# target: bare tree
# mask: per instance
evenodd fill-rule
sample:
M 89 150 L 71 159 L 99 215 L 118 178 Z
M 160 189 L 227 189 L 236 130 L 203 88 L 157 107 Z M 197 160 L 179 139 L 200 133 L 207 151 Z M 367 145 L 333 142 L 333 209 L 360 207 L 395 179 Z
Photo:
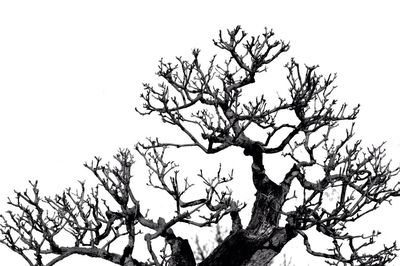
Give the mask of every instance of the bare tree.
M 400 194 L 399 184 L 392 179 L 400 171 L 386 159 L 383 145 L 362 149 L 360 140 L 354 140 L 354 121 L 360 107 L 348 108 L 346 104 L 339 105 L 332 95 L 336 75 L 323 76 L 317 73 L 318 66 L 301 66 L 293 59 L 286 65 L 288 85 L 287 97 L 278 97 L 276 105 L 263 94 L 250 101 L 244 101 L 246 89 L 251 91 L 251 85 L 259 74 L 266 71 L 268 65 L 289 49 L 289 44 L 275 39 L 272 31 L 267 29 L 258 37 L 249 37 L 239 26 L 220 35 L 213 43 L 228 57 L 221 65 L 214 56 L 205 66 L 200 64 L 199 50 L 195 49 L 191 61 L 178 57 L 175 64 L 161 60 L 157 74 L 164 81 L 156 87 L 144 83 L 143 107 L 137 111 L 143 115 L 157 114 L 167 124 L 173 125 L 183 133 L 182 142 L 162 141 L 157 138 L 138 144 L 135 151 L 144 159 L 149 171 L 149 185 L 166 193 L 175 201 L 175 212 L 172 218 L 155 217 L 156 222 L 145 214 L 131 187 L 133 158 L 130 150 L 122 150 L 115 156 L 118 166 L 104 165 L 99 157 L 85 165 L 99 181 L 99 185 L 87 192 L 84 183 L 77 192 L 70 189 L 54 197 L 40 197 L 37 182 L 31 182 L 32 191 L 16 192 L 16 197 L 8 201 L 15 209 L 2 217 L 1 242 L 19 254 L 31 265 L 52 265 L 73 254 L 81 254 L 104 259 L 122 265 L 195 265 L 196 261 L 189 241 L 174 233 L 174 227 L 182 222 L 194 227 L 204 227 L 219 223 L 223 217 L 230 216 L 232 226 L 229 233 L 210 254 L 201 257 L 197 265 L 268 265 L 287 243 L 296 237 L 301 237 L 308 253 L 325 258 L 328 265 L 384 265 L 395 259 L 396 243 L 367 254 L 379 233 L 375 231 L 369 234 L 354 234 L 347 227 Z M 245 227 L 241 224 L 240 212 L 246 205 L 232 199 L 232 192 L 224 186 L 233 179 L 233 172 L 224 175 L 220 166 L 214 177 L 207 177 L 201 170 L 197 177 L 205 187 L 204 195 L 196 198 L 188 191 L 195 184 L 188 179 L 181 178 L 177 164 L 166 159 L 166 150 L 173 148 L 198 148 L 207 154 L 214 154 L 231 147 L 242 149 L 244 156 L 251 157 L 252 182 L 256 190 L 250 221 Z M 281 154 L 292 161 L 280 182 L 274 182 L 268 175 L 268 157 L 272 154 Z M 139 233 L 146 243 L 150 259 L 145 263 L 133 258 L 135 243 Z M 323 250 L 316 248 L 310 243 L 308 233 L 313 229 L 331 240 L 331 246 Z M 336 204 L 330 207 L 324 194 L 334 189 L 339 192 Z M 165 247 L 157 253 L 153 247 L 158 238 L 163 240 Z M 60 244 L 60 237 L 68 235 L 75 241 L 69 245 Z M 249 129 L 259 129 L 258 138 L 249 137 Z M 118 252 L 113 252 L 113 247 L 122 242 L 125 246 Z M 311 169 L 320 168 L 320 176 L 313 176 Z M 341 134 L 339 124 L 348 129 Z M 48 261 L 43 260 L 45 255 L 52 255 Z M 100 196 L 105 191 L 110 197 Z

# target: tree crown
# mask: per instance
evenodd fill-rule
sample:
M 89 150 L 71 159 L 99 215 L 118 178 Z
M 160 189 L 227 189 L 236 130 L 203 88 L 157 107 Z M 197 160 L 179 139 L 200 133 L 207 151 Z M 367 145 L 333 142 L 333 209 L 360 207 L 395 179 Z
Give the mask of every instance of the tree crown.
M 61 196 L 40 197 L 37 182 L 31 182 L 32 192 L 16 192 L 16 197 L 8 202 L 16 211 L 1 216 L 1 242 L 22 256 L 29 265 L 52 265 L 73 254 L 80 254 L 101 258 L 122 265 L 196 265 L 190 242 L 174 233 L 173 228 L 180 223 L 201 227 L 219 223 L 223 217 L 230 216 L 232 226 L 227 238 L 219 240 L 219 245 L 209 254 L 200 256 L 199 265 L 267 265 L 288 242 L 297 236 L 301 237 L 309 254 L 325 258 L 329 265 L 383 265 L 393 260 L 397 249 L 396 244 L 386 246 L 380 251 L 370 254 L 364 252 L 380 233 L 375 231 L 370 234 L 352 234 L 346 227 L 400 194 L 399 184 L 392 180 L 400 170 L 386 160 L 383 144 L 363 150 L 360 140 L 354 140 L 354 121 L 359 111 L 359 105 L 351 108 L 333 98 L 335 74 L 323 75 L 317 73 L 318 66 L 301 66 L 293 58 L 286 65 L 289 97 L 278 97 L 278 103 L 273 105 L 268 97 L 261 95 L 250 101 L 243 101 L 243 96 L 256 80 L 278 56 L 288 51 L 289 43 L 275 39 L 273 31 L 267 29 L 258 37 L 249 37 L 239 26 L 220 34 L 213 42 L 228 58 L 221 64 L 217 64 L 215 55 L 204 67 L 200 62 L 200 50 L 194 48 L 191 61 L 177 56 L 175 64 L 160 60 L 157 75 L 164 81 L 155 88 L 146 82 L 142 96 L 143 107 L 137 110 L 142 115 L 158 114 L 163 122 L 175 126 L 186 136 L 186 141 L 163 142 L 156 138 L 136 145 L 135 150 L 144 160 L 149 171 L 149 186 L 166 192 L 175 202 L 175 213 L 170 220 L 157 216 L 155 221 L 145 214 L 131 187 L 133 180 L 131 172 L 133 156 L 130 150 L 120 150 L 114 157 L 118 164 L 115 168 L 97 157 L 85 165 L 100 183 L 88 193 L 83 182 L 79 191 L 66 190 Z M 248 226 L 242 226 L 240 212 L 246 205 L 232 199 L 231 190 L 222 187 L 233 179 L 233 173 L 223 175 L 220 167 L 213 178 L 205 176 L 201 170 L 198 176 L 206 187 L 204 196 L 192 197 L 188 191 L 193 185 L 190 180 L 181 178 L 176 163 L 166 160 L 165 151 L 169 148 L 195 147 L 208 154 L 214 154 L 231 147 L 237 147 L 253 160 L 251 181 L 257 191 Z M 280 183 L 272 181 L 268 174 L 268 155 L 280 153 L 292 161 L 292 166 Z M 140 262 L 132 256 L 138 234 L 143 232 L 150 258 L 148 262 Z M 313 229 L 331 239 L 331 246 L 325 252 L 311 246 L 308 234 Z M 325 195 L 334 188 L 338 192 L 337 203 L 332 207 Z M 154 251 L 153 243 L 156 239 L 164 239 L 165 247 L 159 255 Z M 58 242 L 59 235 L 71 235 L 75 243 L 65 246 Z M 127 238 L 121 253 L 112 251 L 112 246 Z M 110 196 L 117 209 L 99 196 L 101 190 Z M 348 125 L 343 136 L 333 133 L 340 124 Z M 250 128 L 257 128 L 262 133 L 252 137 L 248 134 Z M 45 261 L 43 256 L 55 253 L 55 258 Z M 312 176 L 314 167 L 320 169 L 319 176 Z

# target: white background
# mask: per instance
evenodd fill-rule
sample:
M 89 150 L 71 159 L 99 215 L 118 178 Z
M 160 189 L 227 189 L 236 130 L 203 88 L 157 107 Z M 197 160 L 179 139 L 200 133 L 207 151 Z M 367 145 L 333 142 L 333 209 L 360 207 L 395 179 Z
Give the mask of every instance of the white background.
M 236 1 L 143 1 L 139 4 L 132 1 L 0 1 L 0 173 L 1 183 L 0 192 L 1 212 L 6 210 L 6 197 L 12 195 L 13 189 L 23 190 L 31 179 L 38 179 L 44 194 L 59 193 L 64 187 L 76 186 L 78 180 L 92 177 L 81 164 L 98 154 L 109 160 L 118 147 L 130 147 L 147 136 L 160 136 L 166 128 L 161 128 L 156 117 L 140 117 L 133 108 L 140 105 L 139 98 L 143 82 L 158 83 L 154 76 L 160 56 L 171 60 L 176 55 L 190 56 L 191 48 L 198 47 L 204 51 L 203 59 L 205 63 L 215 50 L 210 39 L 217 37 L 219 29 L 231 28 L 239 24 L 250 34 L 260 34 L 265 26 L 274 28 L 277 37 L 291 42 L 291 51 L 271 67 L 284 78 L 283 64 L 293 56 L 301 63 L 319 64 L 323 73 L 338 72 L 337 97 L 352 104 L 360 103 L 362 108 L 357 127 L 358 136 L 363 138 L 366 144 L 387 141 L 388 154 L 396 162 L 400 161 L 400 129 L 398 125 L 400 41 L 399 36 L 399 6 L 393 1 L 278 1 Z M 400 233 L 395 216 L 400 205 L 398 200 L 389 210 L 373 215 L 368 221 L 368 226 L 381 228 L 388 241 L 400 240 Z M 1 265 L 25 265 L 23 260 L 1 245 L 0 249 Z M 295 254 L 304 254 L 292 246 L 285 250 L 297 265 L 321 265 L 317 261 Z M 227 167 L 249 168 L 249 162 L 234 154 L 224 153 L 230 159 Z M 194 151 L 184 165 L 193 170 L 190 174 L 195 175 L 203 165 L 199 165 Z M 87 258 L 72 257 L 58 265 L 84 265 L 93 261 Z M 250 197 L 253 193 L 250 188 L 238 193 Z M 112 265 L 99 260 L 96 265 Z M 153 202 L 157 202 L 157 194 L 152 194 Z M 138 179 L 145 180 L 145 176 L 138 175 Z M 214 161 L 223 160 L 217 156 Z M 144 163 L 138 158 L 138 164 Z

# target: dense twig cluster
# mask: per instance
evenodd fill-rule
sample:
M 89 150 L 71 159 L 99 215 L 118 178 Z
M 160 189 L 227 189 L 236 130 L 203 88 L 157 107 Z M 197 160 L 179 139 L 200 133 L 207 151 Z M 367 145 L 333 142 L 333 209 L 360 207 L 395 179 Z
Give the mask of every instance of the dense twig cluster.
M 1 232 L 3 237 L 0 241 L 21 255 L 31 265 L 44 265 L 49 266 L 73 254 L 81 254 L 105 259 L 123 265 L 166 265 L 172 254 L 165 249 L 159 257 L 153 250 L 152 241 L 160 237 L 164 238 L 166 243 L 183 240 L 175 236 L 172 227 L 176 224 L 182 222 L 201 227 L 217 223 L 224 216 L 231 213 L 238 213 L 245 205 L 232 200 L 230 191 L 221 191 L 218 187 L 234 179 L 231 172 L 227 177 L 222 177 L 220 168 L 215 177 L 209 178 L 200 173 L 199 176 L 203 181 L 205 188 L 205 197 L 185 202 L 181 198 L 191 186 L 186 178 L 182 187 L 179 182 L 177 166 L 173 161 L 165 161 L 164 154 L 166 148 L 147 150 L 143 150 L 139 144 L 136 149 L 143 156 L 150 172 L 149 185 L 167 192 L 176 201 L 176 212 L 174 217 L 168 221 L 161 217 L 155 222 L 141 213 L 140 203 L 135 197 L 130 185 L 132 177 L 131 168 L 134 162 L 130 150 L 122 150 L 114 157 L 120 165 L 113 167 L 108 164 L 103 165 L 100 158 L 96 157 L 90 164 L 84 164 L 98 180 L 100 184 L 87 193 L 84 182 L 80 183 L 80 189 L 74 191 L 70 188 L 66 189 L 63 194 L 52 197 L 40 197 L 37 182 L 31 183 L 31 192 L 16 192 L 15 200 L 9 199 L 9 204 L 22 213 L 8 211 L 8 217 L 2 216 Z M 147 229 L 148 233 L 144 236 L 151 259 L 146 263 L 136 261 L 131 257 L 137 235 L 143 233 Z M 127 237 L 128 241 L 121 255 L 111 252 L 113 244 L 118 248 L 120 241 Z M 118 209 L 113 209 L 103 194 L 103 200 L 99 194 L 99 190 L 105 191 L 110 195 Z M 59 243 L 60 237 L 75 240 L 68 246 L 65 242 Z M 46 260 L 44 255 L 57 254 L 56 258 Z M 203 209 L 207 209 L 209 213 L 199 212 Z M 191 218 L 199 213 L 197 220 Z M 156 175 L 157 183 L 152 178 Z

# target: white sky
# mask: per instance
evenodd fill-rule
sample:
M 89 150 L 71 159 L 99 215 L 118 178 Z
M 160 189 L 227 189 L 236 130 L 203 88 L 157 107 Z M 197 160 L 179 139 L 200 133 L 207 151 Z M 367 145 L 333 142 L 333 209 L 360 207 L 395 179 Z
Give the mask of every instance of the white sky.
M 337 97 L 352 104 L 361 103 L 362 108 L 357 127 L 358 136 L 364 138 L 366 143 L 387 141 L 388 152 L 395 162 L 400 161 L 400 128 L 397 121 L 400 85 L 398 81 L 400 56 L 398 1 L 349 1 L 284 1 L 204 1 L 140 1 L 79 1 L 0 1 L 0 164 L 2 184 L 0 188 L 0 205 L 3 213 L 7 196 L 12 195 L 13 189 L 24 189 L 30 179 L 38 179 L 44 193 L 60 192 L 64 187 L 77 185 L 76 181 L 90 176 L 81 164 L 98 154 L 109 159 L 119 147 L 130 147 L 147 136 L 159 136 L 160 128 L 156 117 L 142 119 L 135 112 L 133 107 L 141 105 L 138 101 L 142 82 L 158 82 L 154 79 L 158 58 L 163 57 L 170 59 L 177 55 L 189 55 L 192 48 L 197 47 L 209 55 L 215 51 L 211 39 L 216 37 L 219 29 L 231 28 L 239 24 L 250 34 L 260 34 L 265 26 L 274 28 L 277 37 L 291 42 L 291 50 L 282 60 L 271 66 L 271 73 L 284 74 L 283 64 L 293 56 L 301 63 L 319 64 L 323 72 L 338 72 Z M 371 218 L 371 225 L 378 224 L 386 229 L 381 231 L 400 240 L 399 229 L 394 235 L 395 220 L 382 216 L 378 219 Z M 25 265 L 18 255 L 1 246 L 2 264 Z M 68 260 L 60 265 L 83 265 L 91 260 L 79 257 Z M 197 164 L 194 153 L 191 174 L 195 175 L 202 166 Z M 296 265 L 314 265 L 312 261 L 296 260 Z M 232 155 L 233 164 L 225 167 L 231 168 L 240 157 Z M 98 266 L 110 264 L 99 261 Z M 209 59 L 203 55 L 204 63 Z M 250 164 L 241 166 L 250 168 Z M 241 194 L 253 194 L 245 191 Z

